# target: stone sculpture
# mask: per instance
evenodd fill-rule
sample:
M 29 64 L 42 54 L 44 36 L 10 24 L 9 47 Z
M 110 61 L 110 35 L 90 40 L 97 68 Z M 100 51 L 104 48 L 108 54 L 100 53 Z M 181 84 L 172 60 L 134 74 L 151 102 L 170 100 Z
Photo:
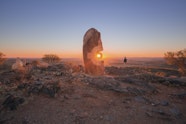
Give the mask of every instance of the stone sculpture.
M 85 73 L 93 75 L 103 75 L 104 73 L 104 64 L 103 57 L 101 51 L 103 51 L 102 41 L 101 40 L 101 36 L 100 32 L 99 32 L 95 29 L 94 28 L 90 28 L 85 34 L 83 40 L 83 57 L 85 69 Z

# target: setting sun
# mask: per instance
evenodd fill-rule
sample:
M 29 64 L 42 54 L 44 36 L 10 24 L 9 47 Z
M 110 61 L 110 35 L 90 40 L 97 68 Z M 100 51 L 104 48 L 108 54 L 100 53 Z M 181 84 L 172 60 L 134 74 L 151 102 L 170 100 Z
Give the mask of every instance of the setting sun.
M 102 57 L 102 54 L 101 53 L 97 53 L 96 57 L 99 59 L 103 58 Z

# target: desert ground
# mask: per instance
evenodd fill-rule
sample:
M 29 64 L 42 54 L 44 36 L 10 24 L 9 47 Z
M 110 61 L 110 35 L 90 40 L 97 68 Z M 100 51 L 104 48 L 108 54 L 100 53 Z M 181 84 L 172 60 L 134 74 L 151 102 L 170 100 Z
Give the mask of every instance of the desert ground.
M 128 58 L 128 62 L 124 64 L 122 59 L 105 59 L 105 74 L 102 76 L 93 76 L 85 74 L 81 59 L 62 59 L 60 63 L 50 65 L 46 68 L 36 67 L 34 66 L 23 72 L 12 71 L 11 66 L 15 61 L 15 59 L 10 59 L 0 66 L 0 124 L 150 124 L 186 124 L 186 77 L 180 75 L 176 68 L 166 64 L 163 58 Z

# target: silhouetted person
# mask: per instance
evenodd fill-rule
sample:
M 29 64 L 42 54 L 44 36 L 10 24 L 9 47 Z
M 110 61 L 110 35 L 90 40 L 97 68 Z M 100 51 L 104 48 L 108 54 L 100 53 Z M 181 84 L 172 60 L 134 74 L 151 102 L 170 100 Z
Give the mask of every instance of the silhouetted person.
M 124 56 L 124 60 L 123 60 L 126 65 L 127 62 L 127 58 L 125 57 Z

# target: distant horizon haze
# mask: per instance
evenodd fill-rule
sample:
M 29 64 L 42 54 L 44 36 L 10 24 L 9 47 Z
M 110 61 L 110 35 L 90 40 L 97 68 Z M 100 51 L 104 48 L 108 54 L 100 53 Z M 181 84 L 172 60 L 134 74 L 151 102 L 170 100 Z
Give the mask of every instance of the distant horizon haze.
M 79 58 L 79 59 L 83 58 L 83 55 L 79 54 L 65 54 L 51 53 L 47 53 L 40 55 L 42 54 L 38 55 L 28 54 L 29 55 L 19 54 L 7 56 L 4 52 L 6 58 L 19 58 L 17 57 L 22 58 L 41 58 L 46 54 L 54 54 L 60 57 L 61 58 Z M 156 55 L 152 56 L 149 56 L 149 54 L 145 56 L 144 55 L 140 55 L 138 56 L 134 54 L 135 55 L 128 55 L 128 56 L 125 54 L 121 55 L 123 54 L 115 54 L 113 53 L 109 54 L 102 52 L 103 54 L 103 59 L 112 58 L 125 58 L 123 57 L 132 58 L 161 58 L 165 57 L 163 55 L 161 56 Z

